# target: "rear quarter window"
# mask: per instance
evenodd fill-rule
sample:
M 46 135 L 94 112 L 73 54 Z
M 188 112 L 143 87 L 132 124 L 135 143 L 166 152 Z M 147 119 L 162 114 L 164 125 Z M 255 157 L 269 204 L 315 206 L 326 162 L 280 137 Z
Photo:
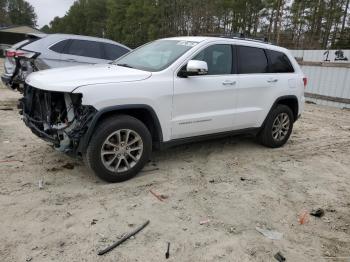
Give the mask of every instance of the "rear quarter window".
M 61 41 L 51 46 L 49 49 L 55 52 L 59 53 L 63 53 L 65 46 L 68 44 L 69 40 L 65 40 Z
M 125 48 L 120 46 L 107 43 L 102 43 L 104 50 L 104 52 L 103 59 L 110 60 L 115 60 L 125 54 L 129 52 L 129 50 Z
M 267 56 L 268 54 L 269 64 L 269 72 L 272 73 L 293 73 L 294 71 L 294 69 L 288 57 L 284 53 L 276 51 L 270 50 L 266 50 Z
M 268 71 L 268 62 L 264 49 L 252 47 L 244 46 L 237 46 L 238 69 L 238 73 L 241 74 L 267 73 Z

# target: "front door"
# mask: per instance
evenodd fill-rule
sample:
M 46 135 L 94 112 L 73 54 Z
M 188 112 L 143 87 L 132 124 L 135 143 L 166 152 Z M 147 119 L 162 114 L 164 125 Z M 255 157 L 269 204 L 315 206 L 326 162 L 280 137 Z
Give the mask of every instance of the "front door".
M 175 139 L 221 132 L 228 131 L 233 129 L 236 102 L 235 89 L 238 84 L 237 80 L 237 75 L 232 73 L 233 49 L 231 45 L 223 44 L 217 44 L 207 47 L 192 58 L 192 60 L 201 60 L 207 62 L 208 66 L 208 75 L 189 76 L 186 78 L 175 76 L 174 81 L 173 114 L 172 112 L 172 139 Z

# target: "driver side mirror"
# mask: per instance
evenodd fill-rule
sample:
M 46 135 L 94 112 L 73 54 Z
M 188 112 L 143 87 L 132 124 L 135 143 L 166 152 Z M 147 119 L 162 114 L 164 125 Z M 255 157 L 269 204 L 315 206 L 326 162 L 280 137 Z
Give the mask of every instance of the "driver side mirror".
M 207 62 L 198 60 L 190 60 L 187 65 L 186 69 L 186 73 L 188 76 L 199 75 L 206 75 L 208 72 L 208 67 Z

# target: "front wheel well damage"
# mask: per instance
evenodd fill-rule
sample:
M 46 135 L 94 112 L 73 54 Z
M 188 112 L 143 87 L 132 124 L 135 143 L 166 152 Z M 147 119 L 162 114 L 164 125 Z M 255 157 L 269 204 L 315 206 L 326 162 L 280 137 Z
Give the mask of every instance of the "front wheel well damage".
M 139 120 L 147 127 L 150 132 L 152 137 L 153 145 L 157 148 L 162 141 L 163 137 L 161 127 L 158 118 L 156 114 L 152 108 L 146 105 L 131 105 L 129 106 L 118 106 L 107 108 L 102 110 L 96 115 L 96 119 L 92 122 L 95 122 L 90 126 L 90 130 L 87 132 L 85 140 L 82 144 L 80 149 L 81 153 L 85 152 L 87 147 L 90 142 L 91 137 L 96 129 L 101 123 L 107 119 L 112 118 L 117 115 L 128 115 L 133 117 Z

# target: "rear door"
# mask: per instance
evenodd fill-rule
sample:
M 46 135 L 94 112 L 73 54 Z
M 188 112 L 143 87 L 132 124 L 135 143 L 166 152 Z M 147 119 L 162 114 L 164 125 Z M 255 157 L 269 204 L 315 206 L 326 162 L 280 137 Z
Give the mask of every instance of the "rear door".
M 297 83 L 295 77 L 294 70 L 287 56 L 281 52 L 272 50 L 248 46 L 238 46 L 237 49 L 239 84 L 237 91 L 238 95 L 237 108 L 237 114 L 236 129 L 242 129 L 256 127 L 260 127 L 265 119 L 269 111 L 275 100 L 279 97 L 290 94 L 290 88 L 297 88 Z
M 107 63 L 110 61 L 103 59 L 104 53 L 103 47 L 101 43 L 96 41 L 85 40 L 75 39 L 71 39 L 69 43 L 61 56 L 62 61 L 68 66 L 80 65 L 87 64 Z
M 239 85 L 237 88 L 237 116 L 235 124 L 235 129 L 242 129 L 256 127 L 260 127 L 262 120 L 265 116 L 265 112 L 271 97 L 273 91 L 279 83 L 275 79 L 274 74 L 269 74 L 268 59 L 264 49 L 251 46 L 238 45 L 237 48 L 237 57 L 239 80 Z
M 235 93 L 235 88 L 237 84 L 237 76 L 234 72 L 233 60 L 233 49 L 232 45 L 226 44 L 212 44 L 201 51 L 191 59 L 194 60 L 201 60 L 207 62 L 208 66 L 208 75 L 187 76 L 186 78 L 175 76 L 174 81 L 173 113 L 172 118 L 172 139 L 182 138 L 226 131 L 233 129 L 236 98 Z M 187 67 L 184 64 L 183 68 Z

